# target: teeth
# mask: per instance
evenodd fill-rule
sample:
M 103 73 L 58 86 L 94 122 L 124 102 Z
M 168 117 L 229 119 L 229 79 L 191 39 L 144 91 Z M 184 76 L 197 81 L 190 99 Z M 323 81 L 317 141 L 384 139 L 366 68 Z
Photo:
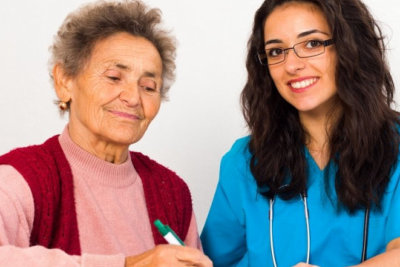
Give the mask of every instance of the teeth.
M 309 86 L 317 81 L 317 78 L 311 78 L 313 79 L 304 80 L 299 82 L 295 82 L 291 83 L 291 86 L 296 89 L 304 88 L 305 87 Z

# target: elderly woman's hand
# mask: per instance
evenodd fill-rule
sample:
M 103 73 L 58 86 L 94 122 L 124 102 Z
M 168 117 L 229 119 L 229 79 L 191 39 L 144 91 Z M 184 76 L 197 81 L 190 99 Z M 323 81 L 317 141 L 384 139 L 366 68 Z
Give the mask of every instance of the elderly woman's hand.
M 141 254 L 134 256 L 127 257 L 125 263 L 125 267 L 134 267 L 151 266 L 162 267 L 189 266 L 208 267 L 212 267 L 213 265 L 210 259 L 199 250 L 194 248 L 184 246 L 168 245 L 159 245 L 154 248 Z

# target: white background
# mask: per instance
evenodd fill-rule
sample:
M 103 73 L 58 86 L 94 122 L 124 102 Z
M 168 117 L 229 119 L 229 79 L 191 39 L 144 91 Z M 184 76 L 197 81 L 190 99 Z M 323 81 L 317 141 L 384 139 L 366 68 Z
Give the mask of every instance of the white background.
M 177 172 L 188 184 L 191 190 L 200 231 L 202 229 L 213 195 L 218 178 L 220 158 L 230 147 L 236 138 L 246 135 L 247 131 L 240 109 L 239 96 L 246 79 L 245 62 L 246 46 L 252 25 L 254 12 L 262 2 L 261 0 L 146 0 L 151 7 L 158 7 L 162 10 L 165 24 L 176 35 L 179 42 L 177 64 L 177 79 L 170 91 L 170 100 L 162 104 L 161 110 L 143 138 L 136 144 L 132 145 L 131 149 L 143 152 Z M 50 83 L 47 69 L 48 49 L 58 28 L 67 14 L 87 1 L 81 0 L 40 0 L 36 1 L 24 0 L 2 0 L 0 11 L 0 80 L 1 84 L 0 109 L 0 155 L 16 147 L 40 143 L 49 137 L 62 131 L 67 121 L 66 117 L 60 118 L 57 108 L 53 103 L 55 95 Z M 365 0 L 367 4 L 382 26 L 389 49 L 388 57 L 396 86 L 400 88 L 400 5 L 398 0 Z M 398 103 L 400 96 L 397 92 L 396 97 Z

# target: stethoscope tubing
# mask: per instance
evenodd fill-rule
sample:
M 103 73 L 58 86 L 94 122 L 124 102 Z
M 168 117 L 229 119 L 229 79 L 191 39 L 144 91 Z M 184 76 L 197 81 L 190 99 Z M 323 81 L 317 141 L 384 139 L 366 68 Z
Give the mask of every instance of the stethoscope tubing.
M 305 194 L 301 197 L 303 198 L 304 208 L 305 217 L 306 221 L 307 235 L 307 257 L 306 262 L 308 265 L 310 258 L 310 229 L 309 218 L 309 214 L 307 202 L 307 197 Z
M 273 264 L 274 267 L 277 267 L 276 259 L 275 255 L 273 237 L 273 209 L 275 196 L 274 198 L 269 199 L 269 234 L 271 255 Z M 364 221 L 362 249 L 361 262 L 365 261 L 367 258 L 368 235 L 369 225 L 369 217 L 370 209 L 368 206 L 365 210 Z M 303 201 L 305 218 L 307 231 L 307 254 L 306 263 L 309 264 L 310 258 L 310 231 L 309 214 L 306 194 L 300 194 Z
M 274 198 L 269 199 L 269 220 L 270 218 L 269 229 L 270 243 L 271 255 L 274 267 L 277 267 L 276 259 L 275 255 L 273 239 L 273 210 Z M 310 234 L 309 215 L 307 202 L 307 198 L 306 194 L 302 194 L 300 195 L 303 201 L 305 218 L 306 223 L 307 235 L 307 256 L 306 263 L 309 264 L 310 256 Z
M 365 211 L 364 220 L 363 240 L 363 246 L 362 251 L 361 262 L 365 261 L 367 257 L 368 234 L 369 224 L 369 212 L 370 210 L 368 206 Z

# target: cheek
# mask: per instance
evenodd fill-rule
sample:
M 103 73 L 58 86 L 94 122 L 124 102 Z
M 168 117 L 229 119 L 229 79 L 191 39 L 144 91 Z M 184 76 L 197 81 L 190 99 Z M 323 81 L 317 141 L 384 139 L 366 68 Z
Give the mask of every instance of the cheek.
M 277 89 L 278 93 L 284 98 L 286 85 L 283 81 L 284 81 L 282 76 L 285 75 L 277 68 L 270 68 L 269 70 L 270 76 Z
M 98 112 L 98 105 L 99 107 L 98 100 L 96 96 L 96 95 L 90 92 L 82 92 L 77 99 L 78 105 L 76 105 L 77 111 L 81 116 L 85 116 L 94 119 L 94 118 Z M 96 121 L 99 119 L 95 120 Z
M 103 106 L 107 101 L 108 97 L 105 93 L 101 91 L 99 92 L 95 90 L 82 90 L 77 94 L 75 94 L 76 99 L 74 104 L 72 105 L 71 110 L 73 112 L 82 120 L 93 125 L 99 125 L 104 122 L 103 119 L 104 115 Z
M 269 73 L 271 78 L 275 85 L 279 88 L 282 80 L 282 75 L 283 75 L 282 70 L 281 70 L 278 68 L 271 67 L 273 68 L 269 68 Z
M 332 60 L 328 67 L 328 72 L 330 76 L 330 80 L 331 79 L 333 84 L 336 86 L 336 69 L 337 63 L 335 58 L 334 60 Z
M 324 79 L 326 87 L 331 89 L 332 90 L 336 91 L 336 74 L 335 76 L 336 70 L 336 66 L 335 62 L 328 62 L 328 63 L 323 70 L 324 72 Z
M 153 98 L 148 98 L 144 100 L 143 107 L 145 115 L 149 120 L 152 120 L 157 114 L 160 108 L 161 102 L 161 101 L 160 97 L 157 97 Z
M 320 63 L 320 66 L 321 72 L 325 73 L 327 82 L 328 82 L 335 86 L 336 82 L 336 74 L 337 58 L 336 53 L 326 53 L 326 60 L 322 63 Z

